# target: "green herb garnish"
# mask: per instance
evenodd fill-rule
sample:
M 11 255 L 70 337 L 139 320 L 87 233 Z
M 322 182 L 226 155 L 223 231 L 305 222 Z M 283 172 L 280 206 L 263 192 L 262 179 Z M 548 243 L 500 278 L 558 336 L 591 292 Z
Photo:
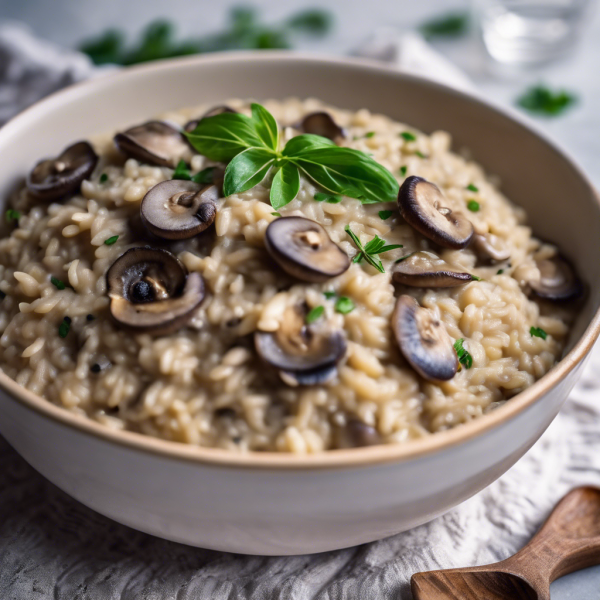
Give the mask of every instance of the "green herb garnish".
M 19 211 L 12 209 L 8 209 L 5 214 L 6 221 L 9 223 L 18 222 L 19 219 L 21 215 Z
M 172 178 L 174 180 L 191 180 L 190 170 L 184 160 L 180 160 L 177 165 L 173 173 Z
M 473 364 L 473 359 L 471 355 L 464 347 L 464 339 L 460 337 L 454 344 L 454 348 L 457 354 L 458 359 L 461 365 L 463 365 L 466 369 L 470 369 Z
M 53 276 L 52 275 L 50 280 L 53 285 L 59 290 L 64 290 L 66 286 L 64 282 Z
M 414 252 L 412 252 L 408 254 L 401 257 L 394 261 L 394 263 L 399 263 L 405 260 L 414 254 L 416 253 Z
M 400 167 L 399 171 L 401 176 L 404 177 L 406 176 L 407 171 L 407 167 L 408 166 L 404 165 Z
M 108 246 L 115 244 L 119 237 L 119 235 L 116 235 L 109 238 L 104 241 L 104 244 Z
M 63 321 L 60 324 L 58 330 L 59 336 L 62 338 L 66 338 L 66 337 L 69 332 L 71 324 L 71 319 L 68 317 L 64 317 Z
M 270 214 L 277 217 L 281 217 L 281 214 L 278 212 L 271 212 Z
M 530 329 L 530 333 L 532 337 L 538 337 L 544 340 L 546 340 L 547 336 L 547 332 L 541 328 L 535 327 L 532 326 Z
M 306 316 L 305 320 L 307 324 L 312 324 L 322 316 L 324 312 L 324 306 L 320 305 L 315 307 L 310 310 Z
M 327 299 L 331 299 L 336 297 L 337 296 L 336 292 L 332 291 L 326 291 L 325 290 L 324 295 Z
M 472 280 L 477 281 L 482 281 L 482 278 L 479 277 L 475 275 L 471 274 L 471 276 Z
M 451 12 L 424 22 L 419 28 L 423 36 L 430 39 L 434 37 L 459 37 L 464 35 L 468 31 L 470 22 L 468 12 Z
M 337 313 L 343 314 L 347 314 L 354 310 L 355 306 L 354 302 L 348 297 L 342 296 L 337 301 L 335 304 L 335 309 Z
M 379 217 L 383 220 L 387 220 L 389 218 L 393 215 L 393 211 L 387 210 L 383 210 L 378 212 Z
M 108 180 L 108 176 L 106 173 L 102 173 L 99 178 L 99 183 L 103 184 L 107 182 Z
M 369 132 L 367 132 L 364 137 L 367 138 L 372 138 L 375 134 L 374 130 Z
M 538 85 L 530 88 L 517 99 L 517 104 L 521 107 L 533 113 L 549 116 L 556 116 L 560 114 L 577 101 L 576 96 L 569 92 L 562 90 L 555 92 L 543 85 Z
M 390 202 L 396 201 L 399 186 L 393 175 L 378 163 L 361 151 L 335 145 L 331 140 L 317 135 L 305 134 L 290 139 L 282 150 L 280 146 L 280 130 L 273 116 L 260 104 L 251 104 L 251 117 L 240 113 L 224 113 L 200 120 L 195 130 L 185 135 L 196 150 L 211 160 L 229 163 L 226 169 L 223 188 L 225 196 L 245 192 L 261 182 L 272 169 L 274 173 L 270 194 L 271 204 L 276 211 L 297 197 L 300 187 L 300 173 L 309 178 L 331 196 L 346 196 L 358 199 L 363 203 Z
M 466 188 L 468 190 L 476 193 L 479 192 L 479 188 L 474 185 L 475 184 L 470 183 Z
M 416 152 L 415 150 L 415 155 L 423 159 L 426 159 L 427 157 L 421 151 L 417 150 Z
M 499 269 L 496 274 L 499 275 L 504 273 L 504 269 Z
M 154 21 L 144 30 L 138 40 L 132 45 L 127 44 L 124 33 L 116 29 L 107 30 L 98 37 L 83 42 L 79 48 L 90 57 L 95 64 L 114 64 L 129 65 L 159 59 L 225 50 L 286 49 L 292 46 L 292 40 L 301 35 L 315 37 L 324 35 L 330 30 L 333 20 L 330 13 L 319 9 L 308 9 L 297 13 L 279 23 L 273 25 L 262 23 L 256 10 L 250 7 L 237 7 L 232 9 L 225 29 L 219 32 L 182 40 L 176 36 L 173 24 L 165 20 Z
M 359 263 L 364 259 L 383 274 L 385 270 L 380 259 L 377 255 L 394 249 L 404 247 L 401 245 L 387 245 L 386 242 L 377 235 L 364 246 L 362 244 L 357 236 L 351 230 L 349 225 L 346 225 L 345 230 L 359 250 L 358 254 L 354 258 L 352 262 Z
M 414 141 L 417 139 L 415 135 L 413 133 L 406 131 L 402 132 L 401 131 L 400 135 L 404 140 L 409 141 Z
M 319 202 L 324 201 L 328 203 L 332 203 L 333 204 L 342 202 L 342 197 L 338 195 L 334 195 L 322 193 L 317 193 L 314 195 L 314 199 Z
M 191 175 L 191 180 L 199 184 L 205 184 L 212 183 L 214 179 L 214 174 L 217 167 L 208 167 L 198 172 L 192 176 Z
M 467 203 L 467 209 L 473 212 L 478 212 L 480 209 L 480 203 L 474 200 L 469 200 Z

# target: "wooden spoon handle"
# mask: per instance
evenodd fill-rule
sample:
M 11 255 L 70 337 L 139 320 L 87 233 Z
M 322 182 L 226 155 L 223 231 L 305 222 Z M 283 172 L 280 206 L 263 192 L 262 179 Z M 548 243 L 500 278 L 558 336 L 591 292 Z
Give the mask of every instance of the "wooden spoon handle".
M 553 511 L 548 519 L 533 539 L 517 554 L 502 563 L 503 568 L 515 571 L 523 575 L 530 581 L 548 585 L 556 579 L 571 572 L 600 563 L 600 488 L 582 487 L 573 490 L 563 498 Z

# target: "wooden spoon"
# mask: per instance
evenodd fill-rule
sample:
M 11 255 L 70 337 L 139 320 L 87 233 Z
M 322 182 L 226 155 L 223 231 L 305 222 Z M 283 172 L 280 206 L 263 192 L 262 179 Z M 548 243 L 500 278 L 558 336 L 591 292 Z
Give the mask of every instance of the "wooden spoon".
M 563 575 L 600 563 L 600 488 L 582 487 L 573 490 L 562 499 L 534 538 L 520 552 L 501 562 L 485 566 L 416 573 L 410 581 L 414 600 L 550 600 L 550 583 Z

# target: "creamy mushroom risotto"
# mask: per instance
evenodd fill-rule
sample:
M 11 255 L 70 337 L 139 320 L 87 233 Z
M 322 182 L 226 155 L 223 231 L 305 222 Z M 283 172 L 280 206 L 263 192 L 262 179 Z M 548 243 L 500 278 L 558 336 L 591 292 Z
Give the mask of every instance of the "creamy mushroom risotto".
M 497 407 L 544 375 L 561 356 L 581 283 L 558 249 L 533 237 L 523 210 L 511 203 L 476 162 L 450 150 L 450 134 L 439 131 L 429 135 L 366 110 L 351 112 L 325 106 L 316 100 L 255 103 L 241 101 L 174 112 L 89 141 L 80 141 L 33 165 L 24 186 L 9 199 L 0 251 L 0 367 L 21 385 L 62 407 L 108 426 L 190 444 L 230 449 L 303 453 L 383 443 L 401 443 L 459 425 Z

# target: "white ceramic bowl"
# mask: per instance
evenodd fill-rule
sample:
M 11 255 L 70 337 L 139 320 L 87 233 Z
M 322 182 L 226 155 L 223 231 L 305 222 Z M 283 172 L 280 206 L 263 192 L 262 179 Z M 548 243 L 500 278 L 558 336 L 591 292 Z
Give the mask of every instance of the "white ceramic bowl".
M 219 103 L 230 97 L 275 98 L 315 96 L 345 109 L 366 107 L 429 132 L 439 128 L 453 133 L 455 148 L 467 147 L 488 172 L 500 175 L 505 194 L 525 208 L 537 235 L 559 243 L 591 288 L 572 333 L 568 354 L 545 377 L 493 413 L 455 429 L 409 444 L 330 452 L 308 457 L 271 454 L 236 455 L 219 450 L 198 448 L 110 430 L 61 409 L 20 388 L 16 383 L 0 373 L 0 431 L 32 466 L 66 492 L 97 511 L 131 527 L 172 540 L 213 549 L 260 554 L 297 554 L 337 549 L 385 537 L 432 519 L 491 483 L 528 450 L 555 417 L 577 377 L 600 328 L 600 203 L 587 180 L 562 152 L 511 114 L 451 89 L 365 62 L 335 60 L 279 53 L 220 55 L 163 62 L 131 69 L 71 87 L 30 108 L 0 130 L 0 197 L 4 198 L 40 157 L 51 155 L 74 140 L 135 123 L 166 110 L 208 102 Z

